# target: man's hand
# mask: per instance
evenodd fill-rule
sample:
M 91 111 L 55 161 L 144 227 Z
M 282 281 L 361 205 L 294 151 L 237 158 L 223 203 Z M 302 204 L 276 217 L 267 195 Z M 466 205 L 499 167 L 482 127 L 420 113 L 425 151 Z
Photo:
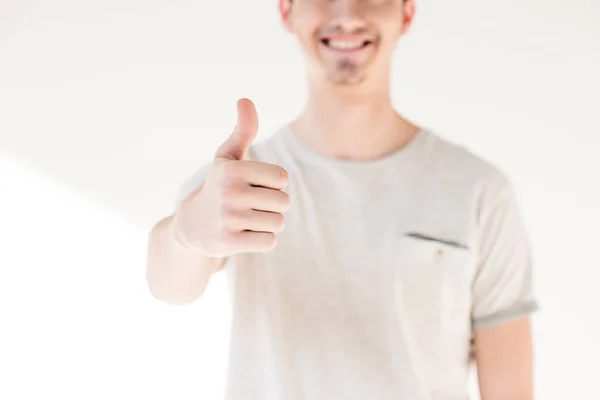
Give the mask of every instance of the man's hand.
M 288 185 L 288 172 L 277 165 L 243 160 L 257 134 L 258 128 L 258 119 L 255 105 L 249 99 L 242 99 L 237 102 L 238 112 L 238 121 L 233 133 L 217 150 L 213 164 L 203 185 L 188 196 L 174 215 L 174 234 L 183 244 L 210 257 L 220 258 L 243 252 L 267 252 L 276 246 L 276 236 L 284 227 L 284 218 L 282 214 L 290 208 L 290 197 L 282 190 Z

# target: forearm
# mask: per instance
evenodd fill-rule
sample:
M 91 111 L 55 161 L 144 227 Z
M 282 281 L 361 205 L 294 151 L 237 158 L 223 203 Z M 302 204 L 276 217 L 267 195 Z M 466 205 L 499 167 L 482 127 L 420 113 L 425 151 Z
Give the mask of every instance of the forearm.
M 147 280 L 151 293 L 158 299 L 173 304 L 187 304 L 199 298 L 203 293 L 209 281 L 210 277 L 223 264 L 224 259 L 211 258 L 197 251 L 188 249 L 174 238 L 172 217 L 167 217 L 160 221 L 152 230 L 149 236 L 147 266 Z
M 533 352 L 529 318 L 523 318 L 478 331 L 475 336 L 477 365 L 480 392 L 482 400 L 529 400 L 533 399 Z

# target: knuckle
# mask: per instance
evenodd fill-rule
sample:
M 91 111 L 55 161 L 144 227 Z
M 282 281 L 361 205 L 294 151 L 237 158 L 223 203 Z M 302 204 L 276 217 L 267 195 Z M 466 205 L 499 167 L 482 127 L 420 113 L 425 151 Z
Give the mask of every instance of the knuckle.
M 236 181 L 239 177 L 240 171 L 240 164 L 234 160 L 233 160 L 222 163 L 222 177 L 223 181 L 228 182 Z
M 221 224 L 221 226 L 225 226 L 226 222 L 229 218 L 229 214 L 230 212 L 228 208 L 223 206 L 222 206 L 218 208 L 218 217 L 219 221 Z
M 236 225 L 238 218 L 238 217 L 235 212 L 231 209 L 227 207 L 221 207 L 220 210 L 220 217 L 221 225 L 225 231 L 228 231 L 232 229 Z
M 220 236 L 220 240 L 221 244 L 224 248 L 229 250 L 235 247 L 236 242 L 235 241 L 235 236 L 234 232 L 229 231 L 225 230 L 227 231 L 222 232 Z
M 238 187 L 231 185 L 222 185 L 220 188 L 220 200 L 222 204 L 228 204 L 232 202 L 232 200 L 233 200 L 241 196 L 241 191 Z

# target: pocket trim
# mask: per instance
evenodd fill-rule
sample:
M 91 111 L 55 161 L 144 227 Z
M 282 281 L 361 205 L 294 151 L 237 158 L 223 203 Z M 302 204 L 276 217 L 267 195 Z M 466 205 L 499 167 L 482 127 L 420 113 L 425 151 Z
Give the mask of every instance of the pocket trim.
M 466 250 L 469 250 L 469 247 L 464 244 L 455 241 L 439 238 L 417 232 L 405 232 L 403 235 L 407 237 L 411 237 L 412 238 L 421 240 L 434 242 L 448 246 Z

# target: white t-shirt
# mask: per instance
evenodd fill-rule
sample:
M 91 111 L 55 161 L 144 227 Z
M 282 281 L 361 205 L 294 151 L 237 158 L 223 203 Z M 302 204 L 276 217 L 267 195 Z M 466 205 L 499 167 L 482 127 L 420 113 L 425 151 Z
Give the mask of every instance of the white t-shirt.
M 529 314 L 537 309 L 532 290 L 532 268 L 529 244 L 510 182 L 496 167 L 430 131 L 422 130 L 406 147 L 378 161 L 360 162 L 328 158 L 310 149 L 285 126 L 269 139 L 254 145 L 248 153 L 249 159 L 277 164 L 289 171 L 291 207 L 286 214 L 286 226 L 272 252 L 261 254 L 240 254 L 229 258 L 222 271 L 231 274 L 233 313 L 227 392 L 228 400 L 330 400 L 337 399 L 418 400 L 467 399 L 470 339 L 475 330 Z M 179 202 L 203 181 L 207 167 L 203 167 L 184 185 Z

